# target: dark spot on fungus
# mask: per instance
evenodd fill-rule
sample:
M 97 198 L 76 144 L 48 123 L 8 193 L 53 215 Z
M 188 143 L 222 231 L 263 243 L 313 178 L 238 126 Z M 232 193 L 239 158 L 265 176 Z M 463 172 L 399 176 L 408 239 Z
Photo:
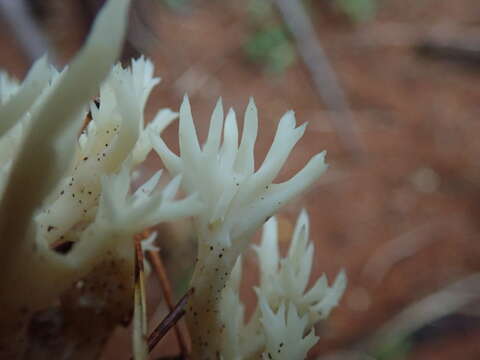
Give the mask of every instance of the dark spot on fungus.
M 74 246 L 74 242 L 72 241 L 66 241 L 60 243 L 53 248 L 54 251 L 61 254 L 67 254 L 73 247 Z

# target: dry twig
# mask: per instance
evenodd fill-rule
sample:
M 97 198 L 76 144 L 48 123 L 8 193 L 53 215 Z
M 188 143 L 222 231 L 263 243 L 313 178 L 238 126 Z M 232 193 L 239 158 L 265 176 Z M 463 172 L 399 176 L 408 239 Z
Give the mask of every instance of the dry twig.
M 302 4 L 299 0 L 274 0 L 284 20 L 296 41 L 296 46 L 301 57 L 311 75 L 312 80 L 318 93 L 327 106 L 327 107 L 336 112 L 339 116 L 331 117 L 330 120 L 339 137 L 340 142 L 353 158 L 357 158 L 362 157 L 365 153 L 364 145 L 361 139 L 352 113 L 350 109 L 343 90 L 340 85 L 334 70 L 322 46 L 309 17 L 306 12 Z
M 448 286 L 430 295 L 408 307 L 401 312 L 381 328 L 371 339 L 369 348 L 375 348 L 376 345 L 393 338 L 402 338 L 410 334 L 428 324 L 438 319 L 456 312 L 466 306 L 479 300 L 480 296 L 480 273 L 475 273 Z
M 150 353 L 156 345 L 165 335 L 180 319 L 186 312 L 184 308 L 188 300 L 193 293 L 195 289 L 189 289 L 186 293 L 175 306 L 174 308 L 151 333 L 148 339 L 148 347 Z
M 166 271 L 160 256 L 157 252 L 151 251 L 147 251 L 148 257 L 153 266 L 159 280 L 160 285 L 167 305 L 170 312 L 174 312 L 174 306 L 171 286 L 167 276 Z M 183 336 L 182 332 L 178 324 L 174 325 L 174 329 L 181 352 L 181 355 L 185 358 L 187 358 L 189 351 L 188 343 L 187 339 Z
M 135 360 L 143 360 L 148 358 L 147 343 L 147 324 L 146 307 L 145 294 L 144 271 L 144 260 L 140 237 L 135 237 L 135 261 L 134 284 L 134 306 L 133 329 L 133 356 Z
M 28 60 L 32 62 L 50 50 L 47 38 L 43 32 L 29 12 L 25 0 L 19 0 L 14 1 L 8 0 L 0 0 L 0 15 L 3 16 L 10 27 Z
M 390 240 L 382 245 L 374 251 L 363 268 L 362 273 L 362 277 L 369 283 L 371 287 L 375 287 L 379 286 L 385 277 L 395 265 L 404 260 L 413 256 L 433 243 L 438 237 L 433 236 L 433 231 L 443 224 L 446 219 L 442 219 L 430 222 L 417 227 Z
M 478 27 L 468 28 L 460 28 L 448 24 L 436 25 L 430 30 L 428 35 L 424 35 L 416 41 L 415 49 L 419 54 L 433 59 L 444 60 L 459 64 L 470 65 L 477 69 L 480 62 L 480 43 L 479 39 L 480 31 Z

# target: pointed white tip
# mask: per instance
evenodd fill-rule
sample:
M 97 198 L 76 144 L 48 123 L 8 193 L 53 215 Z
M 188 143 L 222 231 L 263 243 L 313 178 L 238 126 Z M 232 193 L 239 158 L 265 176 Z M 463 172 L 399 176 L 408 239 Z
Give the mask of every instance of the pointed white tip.
M 327 162 L 326 161 L 327 152 L 328 151 L 324 150 L 323 151 L 318 154 L 318 155 L 321 159 L 326 168 L 330 167 L 329 166 Z
M 188 94 L 185 93 L 182 100 L 181 107 L 181 111 L 183 108 L 188 109 L 186 108 L 190 109 L 190 103 L 189 99 Z

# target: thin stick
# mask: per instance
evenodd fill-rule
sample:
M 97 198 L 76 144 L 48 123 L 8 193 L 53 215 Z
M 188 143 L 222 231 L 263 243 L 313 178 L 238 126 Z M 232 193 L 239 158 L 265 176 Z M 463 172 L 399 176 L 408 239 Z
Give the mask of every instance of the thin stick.
M 147 334 L 146 306 L 145 295 L 144 270 L 144 261 L 143 252 L 141 246 L 141 238 L 137 237 L 135 239 L 135 256 L 134 287 L 134 307 L 133 330 L 133 358 L 136 360 L 143 360 L 148 358 Z
M 338 136 L 341 143 L 350 154 L 352 158 L 358 159 L 365 155 L 365 147 L 361 139 L 352 113 L 350 109 L 343 90 L 339 83 L 334 70 L 324 50 L 312 24 L 310 19 L 305 10 L 302 3 L 298 0 L 274 0 L 285 22 L 295 39 L 299 54 L 309 71 L 314 85 L 319 95 L 328 108 L 339 114 L 339 116 L 334 116 L 329 118 Z
M 353 342 L 349 345 L 349 355 L 348 359 L 357 357 L 363 359 L 365 355 L 392 341 L 399 342 L 404 341 L 407 337 L 428 324 L 430 324 L 441 318 L 459 311 L 463 308 L 473 304 L 478 304 L 480 297 L 480 273 L 473 273 L 409 305 L 374 332 L 365 338 L 361 337 L 359 341 Z M 342 351 L 333 353 L 321 358 L 319 354 L 319 349 L 311 352 L 309 359 L 333 359 L 342 358 Z
M 160 256 L 157 252 L 153 251 L 147 251 L 148 257 L 153 266 L 159 280 L 160 285 L 167 305 L 170 312 L 173 312 L 174 308 L 174 304 L 173 299 L 171 286 L 167 276 L 165 267 Z M 189 353 L 188 341 L 183 335 L 178 323 L 174 327 L 174 331 L 177 338 L 181 353 L 185 357 L 187 357 Z
M 468 305 L 478 301 L 480 294 L 480 273 L 473 273 L 420 300 L 409 306 L 403 310 L 391 320 L 384 325 L 371 337 L 370 348 L 375 348 L 378 344 L 385 343 L 386 340 L 394 338 L 401 339 L 428 324 L 436 320 L 453 313 Z
M 439 219 L 419 226 L 388 241 L 383 244 L 374 251 L 364 266 L 361 273 L 363 277 L 371 287 L 375 287 L 379 286 L 385 277 L 394 266 L 400 262 L 415 255 L 420 251 L 424 249 L 439 238 L 433 235 L 433 230 L 436 230 L 448 220 L 444 218 Z M 451 222 L 451 216 L 449 216 Z
M 44 33 L 33 17 L 30 13 L 24 0 L 10 1 L 12 0 L 0 0 L 0 11 L 9 26 L 22 50 L 28 59 L 29 62 L 32 63 L 44 54 L 50 52 L 50 56 L 52 56 L 46 35 Z
M 174 307 L 173 311 L 170 312 L 162 321 L 152 332 L 148 338 L 148 347 L 150 353 L 156 345 L 165 335 L 180 319 L 186 312 L 184 308 L 190 296 L 194 293 L 194 289 L 192 288 L 187 291 L 187 292 Z

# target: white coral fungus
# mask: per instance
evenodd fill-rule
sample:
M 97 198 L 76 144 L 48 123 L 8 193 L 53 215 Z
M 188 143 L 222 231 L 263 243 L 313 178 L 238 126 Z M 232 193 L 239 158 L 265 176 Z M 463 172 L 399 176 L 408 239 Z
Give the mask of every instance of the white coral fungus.
M 220 315 L 227 326 L 223 335 L 223 353 L 224 359 L 236 359 L 240 360 L 257 358 L 260 352 L 264 359 L 286 360 L 295 359 L 304 359 L 308 351 L 317 341 L 313 327 L 320 319 L 324 319 L 338 303 L 346 288 L 346 277 L 344 271 L 340 272 L 330 287 L 324 274 L 308 291 L 307 287 L 311 273 L 313 258 L 313 245 L 309 240 L 309 225 L 307 213 L 303 210 L 298 219 L 287 256 L 280 259 L 278 248 L 277 223 L 273 216 L 264 226 L 262 240 L 260 246 L 254 246 L 259 260 L 261 278 L 260 285 L 256 290 L 259 302 L 256 310 L 246 325 L 244 321 L 244 308 L 239 298 L 239 288 L 241 265 L 238 261 L 224 291 L 220 306 Z
M 221 99 L 214 109 L 206 142 L 202 147 L 197 136 L 187 96 L 181 105 L 179 131 L 180 156 L 175 155 L 160 138 L 161 133 L 178 115 L 167 109 L 160 110 L 152 121 L 145 127 L 143 115 L 147 97 L 160 79 L 153 77 L 153 64 L 142 57 L 132 62 L 130 68 L 112 66 L 120 51 L 127 22 L 128 0 L 109 0 L 97 18 L 85 46 L 66 69 L 57 72 L 43 57 L 35 63 L 22 84 L 0 71 L 0 277 L 0 358 L 22 358 L 27 342 L 27 328 L 32 315 L 63 301 L 66 293 L 80 289 L 78 303 L 97 311 L 97 305 L 113 319 L 119 319 L 132 308 L 134 250 L 132 238 L 136 233 L 161 222 L 192 216 L 199 241 L 198 258 L 191 284 L 195 291 L 188 304 L 187 320 L 192 337 L 193 359 L 214 359 L 237 360 L 263 357 L 270 359 L 301 359 L 316 341 L 312 324 L 328 315 L 343 293 L 347 281 L 342 271 L 331 287 L 324 276 L 307 290 L 313 259 L 313 246 L 308 240 L 308 219 L 305 212 L 300 215 L 287 258 L 281 259 L 278 252 L 276 221 L 273 217 L 265 224 L 262 244 L 255 249 L 260 260 L 261 280 L 258 290 L 259 304 L 248 324 L 244 323 L 244 308 L 238 293 L 241 271 L 240 258 L 255 231 L 288 201 L 308 188 L 326 169 L 325 152 L 318 153 L 293 178 L 281 183 L 273 183 L 293 148 L 304 134 L 306 124 L 297 127 L 293 111 L 289 111 L 281 118 L 271 147 L 259 169 L 254 168 L 254 149 L 258 126 L 257 109 L 252 98 L 245 112 L 243 130 L 240 139 L 235 112 L 230 109 L 225 119 Z M 131 189 L 135 171 L 154 147 L 173 179 L 162 189 L 158 189 L 160 170 L 135 191 Z M 145 339 L 136 336 L 135 358 L 141 360 L 147 356 Z M 144 243 L 144 249 L 153 249 L 154 232 Z M 186 191 L 186 198 L 176 199 L 180 186 Z
M 118 65 L 111 68 L 120 51 L 127 21 L 128 0 L 108 1 L 97 18 L 87 42 L 70 66 L 59 72 L 48 64 L 45 57 L 35 63 L 21 85 L 4 73 L 0 73 L 0 264 L 0 306 L 3 310 L 0 328 L 0 358 L 21 358 L 25 344 L 26 328 L 33 313 L 51 305 L 78 280 L 85 278 L 96 268 L 94 282 L 104 277 L 105 289 L 116 295 L 117 307 L 109 311 L 128 311 L 131 298 L 119 290 L 132 288 L 133 283 L 133 235 L 158 223 L 192 215 L 200 210 L 202 204 L 194 194 L 180 200 L 175 199 L 181 179 L 177 176 L 162 190 L 157 188 L 160 172 L 155 174 L 135 192 L 131 192 L 132 172 L 145 158 L 152 148 L 149 134 L 156 136 L 178 115 L 170 110 L 161 110 L 150 124 L 145 128 L 143 114 L 147 97 L 160 79 L 153 77 L 153 64 L 142 57 L 133 61 L 130 68 L 125 69 Z M 119 283 L 108 283 L 114 273 Z M 76 141 L 87 118 L 88 124 Z M 92 294 L 83 303 L 91 303 Z M 98 102 L 91 100 L 96 94 Z
M 290 199 L 304 190 L 326 169 L 325 158 L 325 151 L 313 157 L 304 168 L 288 181 L 278 184 L 272 184 L 295 145 L 304 134 L 306 123 L 297 128 L 293 111 L 287 112 L 280 120 L 273 143 L 264 161 L 258 170 L 254 171 L 254 146 L 257 136 L 258 122 L 257 109 L 252 98 L 245 112 L 243 131 L 240 143 L 235 112 L 230 108 L 224 122 L 222 100 L 218 101 L 212 115 L 209 132 L 205 143 L 201 148 L 195 129 L 188 99 L 186 96 L 180 108 L 180 125 L 179 134 L 180 156 L 174 155 L 159 138 L 152 138 L 152 144 L 171 174 L 183 174 L 183 188 L 189 193 L 198 193 L 206 209 L 196 216 L 197 228 L 200 232 L 200 237 L 206 236 L 209 242 L 213 242 L 219 246 L 235 246 L 241 238 L 250 235 L 271 215 Z
M 212 115 L 207 139 L 204 145 L 200 145 L 194 125 L 188 98 L 186 96 L 180 108 L 179 142 L 180 146 L 180 157 L 174 154 L 160 138 L 152 137 L 153 146 L 171 173 L 182 175 L 182 187 L 190 194 L 197 193 L 205 206 L 203 211 L 194 216 L 195 228 L 199 241 L 198 261 L 192 281 L 195 291 L 191 303 L 191 311 L 186 314 L 192 336 L 194 355 L 199 358 L 215 357 L 221 350 L 221 331 L 226 326 L 221 317 L 217 316 L 221 292 L 239 255 L 244 251 L 253 233 L 274 213 L 289 200 L 309 187 L 323 172 L 327 167 L 324 161 L 325 152 L 321 152 L 310 160 L 305 167 L 289 180 L 278 184 L 273 183 L 295 145 L 304 134 L 306 124 L 297 127 L 293 111 L 289 111 L 280 119 L 273 143 L 260 167 L 255 172 L 254 165 L 254 146 L 257 136 L 258 122 L 257 109 L 252 98 L 245 112 L 243 130 L 240 143 L 235 112 L 230 108 L 224 121 L 222 101 L 218 101 Z M 205 333 L 211 334 L 208 341 L 205 340 Z

